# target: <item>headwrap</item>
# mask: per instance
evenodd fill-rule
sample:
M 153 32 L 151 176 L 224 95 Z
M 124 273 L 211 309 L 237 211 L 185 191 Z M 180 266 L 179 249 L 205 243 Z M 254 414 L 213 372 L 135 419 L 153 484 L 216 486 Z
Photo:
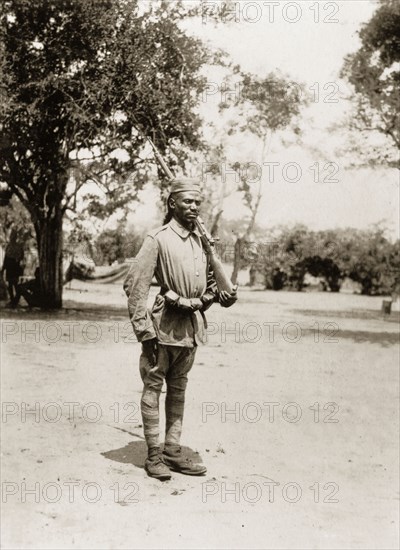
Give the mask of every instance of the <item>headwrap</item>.
M 171 181 L 171 185 L 170 187 L 169 194 L 184 192 L 193 191 L 201 193 L 201 180 L 196 178 L 187 178 L 183 177 L 181 178 L 177 178 Z

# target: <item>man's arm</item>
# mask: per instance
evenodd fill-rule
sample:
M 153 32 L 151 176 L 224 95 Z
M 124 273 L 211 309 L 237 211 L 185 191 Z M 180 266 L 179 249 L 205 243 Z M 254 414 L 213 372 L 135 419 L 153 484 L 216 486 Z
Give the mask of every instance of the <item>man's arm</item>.
M 202 309 L 204 312 L 215 302 L 219 302 L 222 307 L 231 307 L 237 300 L 237 285 L 234 286 L 231 294 L 227 291 L 219 291 L 217 286 L 213 271 L 209 264 L 207 283 L 207 287 L 205 292 L 201 299 L 204 305 Z
M 141 342 L 156 338 L 154 327 L 147 309 L 147 304 L 149 293 L 151 283 L 157 263 L 158 251 L 157 243 L 153 237 L 147 235 L 140 250 L 133 262 L 129 272 L 124 282 L 123 288 L 128 298 L 128 311 L 136 337 Z
M 203 306 L 202 311 L 206 311 L 215 301 L 218 301 L 218 291 L 217 286 L 211 266 L 209 264 L 207 275 L 207 285 L 206 290 L 201 299 L 204 305 Z

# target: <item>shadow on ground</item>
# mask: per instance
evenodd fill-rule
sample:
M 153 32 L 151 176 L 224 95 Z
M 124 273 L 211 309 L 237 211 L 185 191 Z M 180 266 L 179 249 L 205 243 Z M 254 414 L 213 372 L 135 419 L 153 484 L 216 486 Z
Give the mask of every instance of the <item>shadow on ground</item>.
M 127 464 L 131 464 L 139 468 L 144 469 L 144 463 L 147 456 L 147 447 L 145 441 L 134 441 L 125 446 L 118 449 L 107 451 L 100 454 L 105 457 L 105 458 L 116 462 Z M 188 447 L 182 446 L 182 450 L 183 454 L 197 463 L 201 462 L 200 454 Z
M 292 309 L 292 313 L 308 316 L 319 317 L 344 318 L 366 320 L 383 320 L 386 322 L 399 324 L 400 320 L 400 312 L 393 312 L 389 315 L 385 315 L 380 311 L 363 309 L 335 310 L 300 309 Z
M 325 343 L 337 344 L 342 340 L 348 339 L 352 340 L 356 343 L 362 344 L 365 343 L 378 344 L 385 348 L 399 344 L 400 335 L 396 332 L 386 332 L 364 331 L 338 330 L 333 330 L 331 331 L 322 331 L 319 335 L 321 341 Z M 302 337 L 307 335 L 315 337 L 315 330 L 302 328 Z
M 147 447 L 145 441 L 134 441 L 125 446 L 118 449 L 107 451 L 100 454 L 105 457 L 105 458 L 116 462 L 127 464 L 132 464 L 137 467 L 143 469 L 145 460 L 147 456 Z
M 115 307 L 108 305 L 83 304 L 69 300 L 65 300 L 63 309 L 53 311 L 49 310 L 48 311 L 37 308 L 32 308 L 21 305 L 15 308 L 8 307 L 5 302 L 0 302 L 0 318 L 5 319 L 42 320 L 86 320 L 90 321 L 93 320 L 97 322 L 115 320 L 125 320 L 129 319 L 128 314 L 127 307 Z
M 350 339 L 357 343 L 366 343 L 379 344 L 383 347 L 387 347 L 399 344 L 399 333 L 379 332 L 359 331 L 341 330 L 338 333 L 338 338 Z

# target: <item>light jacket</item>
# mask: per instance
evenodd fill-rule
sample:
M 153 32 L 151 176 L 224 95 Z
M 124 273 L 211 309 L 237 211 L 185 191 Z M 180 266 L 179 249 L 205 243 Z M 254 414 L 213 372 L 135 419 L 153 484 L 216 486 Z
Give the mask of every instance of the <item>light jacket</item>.
M 139 342 L 156 337 L 161 344 L 185 347 L 192 347 L 206 340 L 206 322 L 204 314 L 205 309 L 192 312 L 183 311 L 166 303 L 164 294 L 169 290 L 184 298 L 202 298 L 206 304 L 210 305 L 217 295 L 217 287 L 197 229 L 191 232 L 183 227 L 173 218 L 169 223 L 151 232 L 147 235 L 139 252 L 134 260 L 124 283 L 124 289 L 128 297 L 128 310 L 135 334 Z M 147 308 L 147 304 L 151 282 L 154 275 L 161 288 L 150 312 Z

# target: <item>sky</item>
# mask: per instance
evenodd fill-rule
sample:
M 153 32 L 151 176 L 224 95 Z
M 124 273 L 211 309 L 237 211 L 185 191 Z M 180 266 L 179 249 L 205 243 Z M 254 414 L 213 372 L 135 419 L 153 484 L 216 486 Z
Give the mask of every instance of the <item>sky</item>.
M 359 40 L 357 33 L 362 23 L 368 21 L 377 6 L 372 0 L 318 1 L 252 1 L 242 0 L 234 6 L 237 21 L 216 25 L 207 17 L 199 18 L 186 25 L 187 32 L 201 38 L 211 46 L 226 50 L 234 62 L 239 63 L 244 70 L 263 76 L 272 71 L 287 75 L 292 81 L 304 83 L 312 97 L 311 105 L 303 112 L 303 136 L 301 145 L 291 146 L 283 145 L 277 136 L 273 136 L 267 156 L 268 165 L 263 167 L 261 174 L 263 194 L 257 219 L 259 225 L 269 227 L 279 224 L 303 223 L 314 230 L 341 227 L 367 228 L 376 223 L 383 223 L 392 238 L 399 235 L 399 182 L 398 171 L 393 169 L 348 169 L 346 160 L 336 149 L 346 146 L 346 132 L 334 133 L 328 128 L 348 114 L 351 89 L 339 77 L 344 57 L 358 48 Z M 205 120 L 212 120 L 224 134 L 224 121 L 218 113 L 217 105 L 221 97 L 221 76 L 211 67 L 206 73 L 210 91 L 201 102 L 200 111 Z M 242 162 L 260 162 L 259 149 L 253 139 L 243 134 L 227 142 L 230 155 Z M 245 216 L 249 213 L 242 205 L 240 196 L 233 195 L 224 202 L 224 216 L 229 219 Z M 143 205 L 137 208 L 132 220 L 152 222 L 150 203 L 155 195 L 151 189 L 142 194 Z M 208 2 L 210 8 L 218 12 L 218 2 Z

